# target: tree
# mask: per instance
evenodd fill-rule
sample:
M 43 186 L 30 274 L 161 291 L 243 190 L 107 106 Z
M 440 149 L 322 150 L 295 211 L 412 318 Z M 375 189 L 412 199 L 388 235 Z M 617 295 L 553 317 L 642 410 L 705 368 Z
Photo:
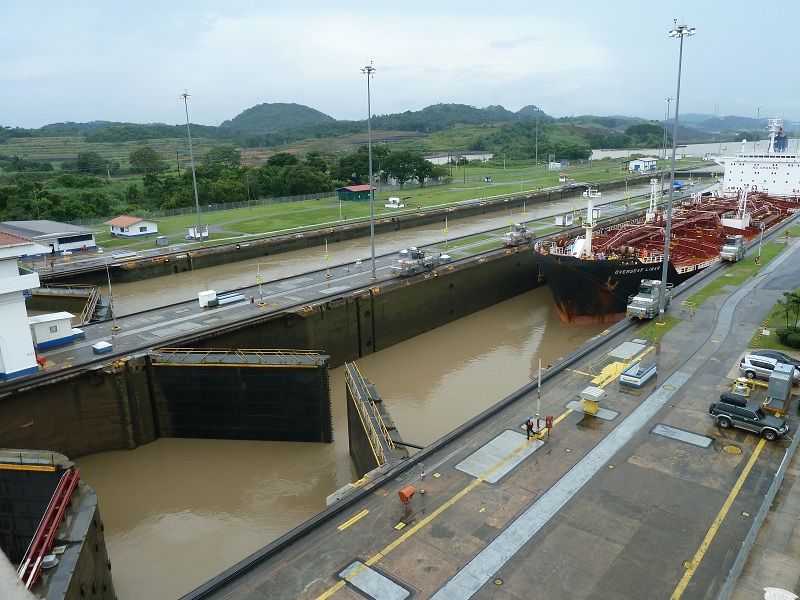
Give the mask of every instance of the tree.
M 143 146 L 131 152 L 129 158 L 132 173 L 140 173 L 144 174 L 161 172 L 166 170 L 166 165 L 161 155 L 151 147 L 147 146 Z
M 66 171 L 77 171 L 84 174 L 98 174 L 106 175 L 107 171 L 116 172 L 120 165 L 115 161 L 109 161 L 96 152 L 78 152 L 76 161 L 66 161 L 61 164 L 61 170 Z
M 416 155 L 414 161 L 415 168 L 414 173 L 414 177 L 419 182 L 420 186 L 424 185 L 426 179 L 432 176 L 434 169 L 433 170 L 434 165 L 429 161 L 425 159 L 420 155 Z
M 281 167 L 285 167 L 291 165 L 295 165 L 300 163 L 299 158 L 293 154 L 286 152 L 278 152 L 278 153 L 271 155 L 267 160 L 266 164 L 270 166 Z
M 305 159 L 305 164 L 314 170 L 324 173 L 328 172 L 328 166 L 326 160 L 322 156 L 322 155 L 319 151 L 313 150 L 307 153 Z
M 414 176 L 418 166 L 418 156 L 408 151 L 399 151 L 391 154 L 382 166 L 387 173 L 396 180 L 401 187 Z
M 207 152 L 202 161 L 203 167 L 209 167 L 215 170 L 226 168 L 235 168 L 240 166 L 241 162 L 241 151 L 231 145 L 224 145 L 213 148 Z
M 331 176 L 334 180 L 359 184 L 367 182 L 368 178 L 368 146 L 362 146 L 355 152 L 341 158 L 331 169 Z M 388 158 L 391 152 L 386 146 L 373 146 L 373 173 L 379 172 L 378 165 L 385 171 Z

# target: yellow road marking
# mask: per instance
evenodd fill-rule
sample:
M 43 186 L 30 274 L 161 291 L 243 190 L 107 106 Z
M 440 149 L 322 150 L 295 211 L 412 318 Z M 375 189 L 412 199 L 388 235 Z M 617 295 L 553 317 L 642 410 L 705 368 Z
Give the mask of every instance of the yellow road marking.
M 527 440 L 513 452 L 484 473 L 472 481 L 464 488 L 420 521 L 414 525 L 396 539 L 366 561 L 346 578 L 338 581 L 322 594 L 318 596 L 316 600 L 325 600 L 330 597 L 345 586 L 347 579 L 351 581 L 369 567 L 377 563 L 388 554 L 426 525 L 474 489 L 489 476 L 529 445 Z M 553 425 L 558 424 L 573 411 L 569 409 L 554 419 Z
M 599 386 L 603 386 L 607 385 L 618 378 L 620 374 L 628 365 L 627 363 L 620 361 L 615 361 L 603 367 L 600 374 L 591 380 L 591 383 Z
M 369 509 L 364 509 L 348 520 L 338 526 L 338 531 L 343 531 L 350 526 L 365 516 L 369 513 Z
M 740 475 L 717 516 L 708 530 L 702 542 L 691 561 L 686 567 L 686 571 L 671 596 L 669 600 L 679 600 L 686 589 L 696 570 L 708 549 L 731 506 L 762 450 L 765 444 L 765 440 L 761 439 L 757 445 L 751 457 Z

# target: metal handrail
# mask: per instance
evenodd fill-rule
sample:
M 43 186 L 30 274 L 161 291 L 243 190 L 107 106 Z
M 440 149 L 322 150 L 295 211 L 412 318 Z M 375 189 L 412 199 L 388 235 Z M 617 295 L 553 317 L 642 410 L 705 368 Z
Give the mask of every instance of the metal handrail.
M 346 371 L 345 376 L 345 380 L 353 398 L 355 406 L 361 421 L 379 464 L 382 465 L 386 463 L 386 458 L 383 450 L 383 446 L 380 442 L 380 438 L 368 414 L 364 414 L 364 408 L 358 400 L 361 395 L 355 387 L 355 383 Z M 356 368 L 359 378 L 363 379 Z

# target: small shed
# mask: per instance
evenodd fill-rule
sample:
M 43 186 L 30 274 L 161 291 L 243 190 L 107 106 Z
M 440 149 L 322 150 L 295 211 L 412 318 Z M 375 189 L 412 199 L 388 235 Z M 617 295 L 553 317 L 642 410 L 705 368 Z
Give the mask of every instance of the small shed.
M 629 161 L 628 170 L 632 172 L 651 172 L 657 170 L 657 159 L 652 157 L 643 157 L 645 158 L 636 159 Z
M 155 221 L 133 216 L 122 215 L 104 223 L 110 226 L 110 233 L 112 236 L 133 237 L 158 233 L 158 226 Z
M 34 346 L 37 351 L 64 345 L 72 342 L 75 335 L 70 321 L 74 318 L 73 314 L 66 312 L 58 312 L 30 317 L 28 319 L 33 340 Z
M 375 186 L 367 184 L 361 185 L 351 185 L 336 189 L 339 201 L 347 201 L 354 200 L 358 201 L 370 199 L 370 190 L 376 190 Z
M 560 184 L 561 183 L 565 183 L 569 180 L 569 176 L 567 174 L 563 173 L 559 173 L 558 176 Z

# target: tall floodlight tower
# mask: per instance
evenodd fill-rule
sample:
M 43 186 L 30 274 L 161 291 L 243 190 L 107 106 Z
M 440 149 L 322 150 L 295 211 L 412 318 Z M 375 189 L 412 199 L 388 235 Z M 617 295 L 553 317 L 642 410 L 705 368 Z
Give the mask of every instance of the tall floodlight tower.
M 371 109 L 370 80 L 374 75 L 375 69 L 371 60 L 370 64 L 361 69 L 361 72 L 366 75 L 367 81 L 368 116 L 367 120 L 368 128 L 368 165 L 369 177 L 370 217 L 371 258 L 371 279 L 376 280 L 375 245 L 374 216 L 374 199 L 373 178 L 372 155 L 371 126 Z
M 179 96 L 184 99 L 185 108 L 188 139 L 192 177 L 195 203 L 196 207 L 197 221 L 196 237 L 200 238 L 201 245 L 204 245 L 203 237 L 201 229 L 201 219 L 198 193 L 192 143 L 188 110 L 188 103 L 187 99 L 190 96 L 186 90 Z
M 695 28 L 684 25 L 678 26 L 675 20 L 675 27 L 669 33 L 669 37 L 679 38 L 679 59 L 678 64 L 677 87 L 675 100 L 676 104 L 673 132 L 671 165 L 670 172 L 670 183 L 667 204 L 667 210 L 665 236 L 665 245 L 662 269 L 662 292 L 659 298 L 659 318 L 662 323 L 664 319 L 666 288 L 668 271 L 672 216 L 674 188 L 677 140 L 679 120 L 679 107 L 681 80 L 682 58 L 683 41 L 685 37 L 692 36 L 696 33 Z

